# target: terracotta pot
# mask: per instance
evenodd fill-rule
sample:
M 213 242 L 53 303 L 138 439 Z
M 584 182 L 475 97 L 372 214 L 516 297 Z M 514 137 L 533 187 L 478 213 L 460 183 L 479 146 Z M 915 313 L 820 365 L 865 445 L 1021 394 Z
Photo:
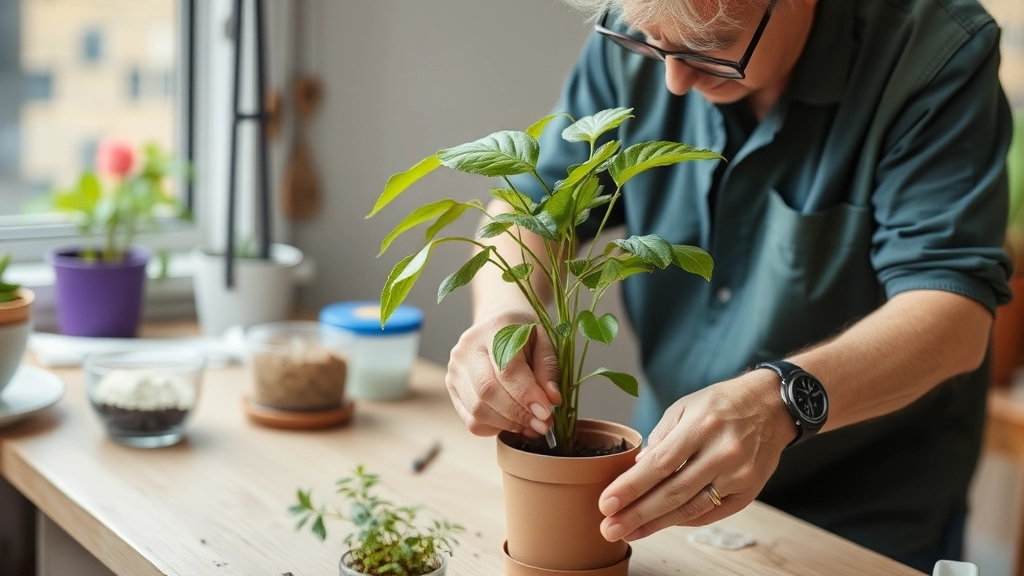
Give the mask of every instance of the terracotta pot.
M 498 436 L 498 465 L 502 467 L 508 537 L 505 563 L 507 576 L 567 575 L 624 576 L 628 573 L 629 547 L 625 541 L 607 542 L 599 531 L 604 516 L 598 508 L 599 496 L 611 482 L 633 465 L 642 440 L 640 433 L 622 425 L 594 420 L 579 420 L 577 424 L 577 441 L 588 446 L 616 445 L 624 438 L 630 447 L 627 451 L 609 456 L 575 458 L 546 456 L 524 452 L 510 447 L 521 439 L 518 435 L 506 432 Z
M 1024 276 L 1014 276 L 1009 282 L 1015 298 L 1009 303 L 997 309 L 992 336 L 992 356 L 991 379 L 993 384 L 1000 385 L 1005 385 L 1009 383 L 1016 368 L 1024 363 Z
M 18 289 L 18 299 L 0 304 L 0 392 L 10 382 L 21 363 L 22 356 L 32 328 L 31 317 L 31 306 L 34 300 L 34 293 L 25 289 Z

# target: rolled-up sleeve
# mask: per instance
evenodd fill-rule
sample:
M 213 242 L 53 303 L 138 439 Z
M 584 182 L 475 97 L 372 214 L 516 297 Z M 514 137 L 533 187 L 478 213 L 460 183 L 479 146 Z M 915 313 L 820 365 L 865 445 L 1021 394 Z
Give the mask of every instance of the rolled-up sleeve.
M 975 299 L 991 311 L 1012 298 L 1007 282 L 1011 272 L 1010 260 L 1002 248 L 1008 208 L 1008 197 L 1005 162 L 1012 129 L 1011 113 L 998 81 L 999 53 L 999 29 L 993 24 L 981 28 L 959 49 L 895 121 L 876 175 L 876 188 L 872 201 L 876 227 L 873 237 L 872 262 L 888 297 L 910 290 L 928 289 L 948 291 Z

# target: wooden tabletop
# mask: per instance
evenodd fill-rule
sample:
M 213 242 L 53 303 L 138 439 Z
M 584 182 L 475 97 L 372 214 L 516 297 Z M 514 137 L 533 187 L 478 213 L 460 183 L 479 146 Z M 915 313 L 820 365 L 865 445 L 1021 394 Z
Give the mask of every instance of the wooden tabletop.
M 500 471 L 495 461 L 495 440 L 469 435 L 453 409 L 443 386 L 444 368 L 424 361 L 416 367 L 412 397 L 393 403 L 358 402 L 356 418 L 349 427 L 323 432 L 294 432 L 262 428 L 247 422 L 240 404 L 246 376 L 242 368 L 207 370 L 196 413 L 189 424 L 187 441 L 174 447 L 154 450 L 129 449 L 109 441 L 87 401 L 80 369 L 56 370 L 69 386 L 63 401 L 35 419 L 0 433 L 0 473 L 47 515 L 113 571 L 122 575 L 241 576 L 307 576 L 335 574 L 346 526 L 329 526 L 328 542 L 322 544 L 305 531 L 297 533 L 288 511 L 297 487 L 312 488 L 319 501 L 332 496 L 333 482 L 360 463 L 382 476 L 382 494 L 401 504 L 423 504 L 426 517 L 443 517 L 468 527 L 448 570 L 451 576 L 500 576 L 504 526 Z M 727 574 L 790 575 L 921 575 L 914 570 L 757 502 L 721 524 L 755 536 L 757 545 L 738 551 L 723 551 L 687 541 L 688 528 L 671 528 L 634 544 L 631 576 Z M 444 448 L 424 473 L 411 473 L 410 462 L 437 440 Z M 179 334 L 195 329 L 187 323 L 148 327 L 148 335 Z

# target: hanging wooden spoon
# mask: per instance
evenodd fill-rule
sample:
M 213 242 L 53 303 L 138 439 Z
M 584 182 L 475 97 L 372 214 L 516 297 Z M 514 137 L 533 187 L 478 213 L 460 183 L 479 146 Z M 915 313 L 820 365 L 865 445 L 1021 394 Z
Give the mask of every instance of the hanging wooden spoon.
M 286 214 L 295 219 L 309 218 L 318 212 L 321 204 L 321 195 L 311 153 L 306 140 L 307 123 L 320 104 L 322 97 L 322 84 L 313 77 L 299 77 L 293 85 L 293 96 L 298 118 L 295 147 L 286 171 L 282 188 L 282 206 Z

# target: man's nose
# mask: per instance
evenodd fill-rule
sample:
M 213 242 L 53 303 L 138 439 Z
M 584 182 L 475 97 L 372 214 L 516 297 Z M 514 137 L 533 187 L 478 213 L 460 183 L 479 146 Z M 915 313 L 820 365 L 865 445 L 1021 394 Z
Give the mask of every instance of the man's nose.
M 665 74 L 665 80 L 668 90 L 675 95 L 680 96 L 688 92 L 699 79 L 699 72 L 681 60 L 674 58 L 667 58 L 665 62 L 666 71 Z

